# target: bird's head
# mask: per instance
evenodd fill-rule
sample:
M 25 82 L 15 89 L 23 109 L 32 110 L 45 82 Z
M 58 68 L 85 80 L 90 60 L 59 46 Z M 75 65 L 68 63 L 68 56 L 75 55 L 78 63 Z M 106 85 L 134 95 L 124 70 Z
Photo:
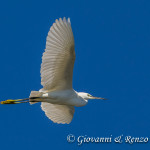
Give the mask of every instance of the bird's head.
M 91 99 L 95 99 L 108 100 L 105 98 L 99 97 L 95 97 L 89 94 L 90 93 L 79 92 L 78 95 L 82 97 L 82 98 L 87 100 Z

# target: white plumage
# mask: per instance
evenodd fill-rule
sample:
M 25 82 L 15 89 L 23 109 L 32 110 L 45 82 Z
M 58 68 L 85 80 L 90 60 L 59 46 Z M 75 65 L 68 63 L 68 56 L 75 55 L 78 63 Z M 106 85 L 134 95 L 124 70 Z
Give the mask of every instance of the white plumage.
M 71 121 L 73 117 L 74 112 L 74 108 L 73 106 L 63 105 L 59 105 L 55 104 L 47 103 L 42 102 L 41 107 L 44 112 L 45 112 L 46 116 L 54 122 L 57 123 L 68 123 L 68 125 Z
M 41 83 L 43 86 L 44 90 L 48 90 L 48 91 L 68 89 L 72 88 L 72 81 L 73 69 L 75 58 L 74 43 L 74 39 L 71 27 L 70 20 L 66 21 L 65 17 L 63 20 L 61 18 L 55 22 L 50 29 L 50 30 L 47 37 L 46 44 L 46 48 L 44 53 L 43 54 L 41 68 Z
M 46 48 L 44 53 L 43 54 L 41 68 L 41 83 L 43 86 L 43 90 L 50 91 L 71 89 L 72 87 L 72 83 L 73 69 L 75 58 L 74 44 L 74 40 L 73 33 L 71 27 L 70 19 L 66 20 L 66 17 L 62 20 L 61 18 L 55 22 L 50 29 L 50 30 L 47 37 L 46 44 Z M 42 102 L 41 107 L 49 119 L 50 119 L 54 122 L 59 123 L 70 123 L 73 117 L 74 112 L 74 108 L 73 106 L 61 105 L 53 104 Z
M 65 17 L 64 16 L 63 21 L 60 17 L 60 19 L 55 21 L 49 31 L 46 42 L 46 48 L 44 53 L 43 54 L 41 68 L 41 83 L 44 87 L 40 91 L 44 93 L 49 93 L 45 95 L 43 94 L 44 99 L 40 100 L 41 101 L 46 101 L 41 103 L 41 107 L 44 112 L 45 112 L 46 116 L 54 122 L 57 123 L 70 123 L 73 117 L 74 111 L 74 106 L 83 106 L 87 104 L 87 99 L 92 99 L 97 97 L 93 97 L 89 94 L 85 93 L 78 93 L 73 90 L 72 87 L 73 68 L 75 59 L 74 40 L 73 34 L 71 26 L 70 18 L 69 17 L 67 21 Z M 46 98 L 49 97 L 48 99 Z

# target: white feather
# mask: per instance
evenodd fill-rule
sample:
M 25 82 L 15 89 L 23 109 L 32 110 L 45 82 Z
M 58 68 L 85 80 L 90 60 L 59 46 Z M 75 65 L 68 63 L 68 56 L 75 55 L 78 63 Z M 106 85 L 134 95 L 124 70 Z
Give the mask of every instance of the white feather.
M 68 22 L 65 17 L 62 21 L 61 17 L 58 21 L 57 19 L 56 21 L 50 29 L 50 30 L 47 37 L 46 46 L 45 52 L 43 54 L 41 68 L 41 84 L 43 85 L 43 89 L 46 90 L 50 91 L 57 90 L 71 89 L 72 87 L 72 83 L 73 69 L 75 58 L 74 43 L 74 39 L 70 23 L 70 19 L 68 17 Z
M 60 123 L 65 124 L 65 123 L 69 124 L 72 120 L 74 114 L 74 110 L 75 111 L 73 106 L 65 105 L 52 104 L 50 103 L 42 102 L 41 105 L 42 110 L 44 111 L 46 116 L 54 122 L 56 123 Z

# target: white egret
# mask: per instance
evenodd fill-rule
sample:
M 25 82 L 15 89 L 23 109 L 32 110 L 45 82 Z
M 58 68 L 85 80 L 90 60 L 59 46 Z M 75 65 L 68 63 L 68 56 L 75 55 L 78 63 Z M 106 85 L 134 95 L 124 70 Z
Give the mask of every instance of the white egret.
M 75 59 L 74 40 L 73 34 L 71 26 L 70 18 L 67 19 L 67 21 L 65 17 L 62 19 L 57 20 L 53 24 L 48 33 L 45 52 L 44 52 L 42 57 L 41 72 L 41 83 L 43 87 L 43 88 L 38 91 L 31 91 L 29 98 L 24 99 L 10 100 L 2 101 L 1 104 L 14 104 L 30 102 L 32 104 L 39 102 L 41 102 L 41 107 L 44 112 L 45 112 L 46 116 L 54 122 L 56 123 L 69 124 L 73 118 L 74 112 L 75 111 L 74 106 L 78 107 L 85 106 L 88 102 L 89 99 L 99 99 L 106 100 L 103 98 L 99 97 L 95 97 L 87 93 L 81 92 L 77 92 L 73 89 L 72 84 L 73 68 Z

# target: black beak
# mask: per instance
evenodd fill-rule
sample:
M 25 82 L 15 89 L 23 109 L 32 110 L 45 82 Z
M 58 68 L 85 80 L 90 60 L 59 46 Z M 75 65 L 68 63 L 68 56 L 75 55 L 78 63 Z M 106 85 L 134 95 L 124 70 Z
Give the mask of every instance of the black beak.
M 100 97 L 93 97 L 93 99 L 99 99 L 104 100 L 108 100 L 108 99 Z

